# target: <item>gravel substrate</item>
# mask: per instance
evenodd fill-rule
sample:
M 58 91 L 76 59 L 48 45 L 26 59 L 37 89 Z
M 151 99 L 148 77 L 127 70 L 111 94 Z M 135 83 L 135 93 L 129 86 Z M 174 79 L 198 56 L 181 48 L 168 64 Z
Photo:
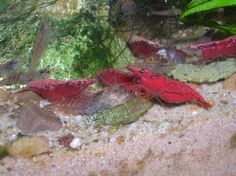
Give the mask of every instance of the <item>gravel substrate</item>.
M 167 176 L 206 176 L 210 175 L 219 176 L 236 176 L 236 90 L 226 90 L 222 88 L 222 83 L 218 83 L 213 85 L 203 85 L 197 90 L 208 100 L 215 104 L 210 110 L 206 110 L 194 104 L 187 104 L 179 106 L 167 107 L 163 105 L 156 104 L 138 121 L 129 125 L 118 127 L 102 127 L 96 128 L 92 126 L 86 126 L 83 122 L 84 117 L 80 116 L 67 116 L 60 114 L 60 118 L 63 122 L 63 128 L 55 132 L 42 132 L 35 134 L 38 136 L 44 136 L 48 138 L 50 142 L 50 151 L 30 159 L 6 157 L 0 161 L 0 175 L 19 175 L 23 176 L 40 175 L 54 176 L 67 175 L 93 176 L 97 175 L 106 176 L 114 175 Z M 1 123 L 1 143 L 8 141 L 19 131 L 15 126 L 15 121 L 3 116 Z M 70 144 L 70 148 L 59 145 L 58 138 L 67 134 L 71 134 L 75 137 Z

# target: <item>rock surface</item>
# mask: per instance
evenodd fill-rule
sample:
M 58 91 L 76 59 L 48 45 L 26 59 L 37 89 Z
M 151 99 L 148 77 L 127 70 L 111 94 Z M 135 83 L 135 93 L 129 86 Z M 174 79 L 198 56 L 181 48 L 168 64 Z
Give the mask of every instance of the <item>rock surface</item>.
M 35 93 L 31 91 L 25 91 L 21 92 L 18 92 L 10 94 L 9 100 L 10 98 L 12 102 L 16 104 L 18 104 L 22 106 L 28 106 L 30 104 L 39 104 L 41 98 Z
M 39 107 L 35 105 L 31 105 L 24 108 L 17 119 L 17 127 L 21 130 L 23 134 L 27 134 L 36 133 L 42 131 L 48 131 L 46 130 L 52 131 L 59 130 L 62 126 L 61 122 L 60 121 L 53 112 L 43 110 Z
M 206 110 L 194 104 L 189 104 L 178 106 L 167 107 L 157 102 L 153 106 L 147 113 L 137 121 L 131 124 L 112 128 L 87 126 L 83 124 L 84 117 L 80 116 L 66 116 L 58 114 L 64 126 L 61 130 L 53 132 L 40 132 L 40 135 L 44 136 L 49 139 L 50 150 L 45 150 L 47 154 L 36 154 L 32 160 L 25 159 L 18 155 L 14 155 L 18 158 L 6 157 L 1 160 L 0 170 L 0 174 L 4 176 L 12 176 L 17 174 L 25 176 L 36 175 L 46 175 L 50 176 L 59 175 L 79 175 L 83 176 L 100 175 L 110 175 L 119 176 L 123 175 L 152 176 L 164 176 L 168 175 L 179 176 L 204 176 L 208 175 L 221 176 L 232 176 L 236 175 L 236 142 L 236 105 L 235 101 L 236 97 L 236 91 L 232 90 L 224 89 L 222 83 L 210 85 L 203 85 L 197 88 L 200 93 L 207 99 L 212 99 L 215 103 L 211 109 Z M 8 140 L 11 135 L 16 133 L 16 129 L 11 125 L 3 131 L 0 135 L 2 141 Z M 72 138 L 76 139 L 76 144 L 75 148 L 67 147 L 72 143 Z M 62 140 L 62 145 L 59 145 L 59 138 L 68 134 L 72 134 Z M 8 118 L 8 121 L 4 120 L 4 126 L 13 121 Z M 41 144 L 34 142 L 33 148 L 40 146 Z M 32 155 L 26 155 L 26 157 L 32 157 Z M 18 147 L 23 146 L 18 144 Z
M 33 156 L 40 155 L 40 154 L 48 152 L 49 150 L 48 140 L 44 137 L 27 137 L 27 136 L 18 139 L 8 146 L 7 149 L 8 153 L 12 156 L 17 158 L 20 157 L 29 159 L 33 157 Z

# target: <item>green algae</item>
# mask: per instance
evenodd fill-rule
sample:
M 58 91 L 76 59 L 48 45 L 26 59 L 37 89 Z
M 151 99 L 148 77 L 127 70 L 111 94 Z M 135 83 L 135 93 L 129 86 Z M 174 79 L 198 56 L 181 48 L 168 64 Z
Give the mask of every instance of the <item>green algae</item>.
M 215 82 L 219 80 L 224 79 L 230 76 L 234 73 L 236 72 L 236 64 L 234 59 L 233 58 L 231 59 L 226 59 L 228 60 L 214 62 L 207 65 L 201 66 L 190 64 L 179 64 L 177 65 L 171 70 L 167 73 L 168 76 L 172 76 L 175 79 L 186 82 L 206 83 L 210 83 Z
M 115 125 L 128 124 L 136 121 L 145 113 L 152 107 L 152 103 L 148 100 L 143 99 L 139 98 L 133 98 L 124 103 L 125 104 L 120 104 L 111 108 L 108 108 L 101 112 L 91 117 L 91 119 L 89 119 L 89 123 L 95 125 Z
M 108 12 L 106 9 L 100 15 L 100 9 L 104 7 L 97 6 L 95 3 L 93 9 L 89 4 L 89 2 L 80 3 L 80 0 L 71 0 L 68 8 L 68 1 L 62 0 L 52 0 L 46 1 L 42 0 L 38 1 L 34 0 L 22 0 L 18 1 L 4 0 L 0 5 L 0 62 L 17 59 L 21 60 L 21 66 L 18 71 L 27 71 L 32 63 L 32 54 L 40 20 L 45 14 L 48 15 L 50 28 L 51 28 L 50 41 L 49 45 L 41 57 L 40 64 L 36 64 L 39 70 L 49 66 L 51 69 L 51 77 L 57 79 L 76 79 L 82 77 L 88 77 L 93 75 L 98 71 L 104 68 L 111 67 L 115 67 L 123 70 L 125 65 L 131 62 L 133 58 L 130 52 L 126 47 L 125 42 L 120 39 L 116 32 L 109 24 L 106 18 L 104 18 Z M 1 8 L 3 3 L 5 9 Z

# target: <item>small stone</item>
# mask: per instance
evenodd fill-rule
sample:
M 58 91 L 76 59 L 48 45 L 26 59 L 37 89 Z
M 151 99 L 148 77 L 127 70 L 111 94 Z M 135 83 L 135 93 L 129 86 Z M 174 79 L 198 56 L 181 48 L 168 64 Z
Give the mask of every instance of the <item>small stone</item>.
M 158 127 L 158 131 L 161 133 L 166 133 L 171 127 L 171 123 L 167 122 L 163 122 L 159 124 Z
M 80 124 L 83 119 L 84 118 L 80 115 L 76 115 L 78 116 L 75 116 L 75 120 L 77 124 Z
M 113 135 L 119 128 L 119 126 L 112 126 L 108 128 L 108 133 L 109 135 Z
M 215 100 L 214 99 L 210 99 L 206 101 L 208 102 L 208 103 L 213 106 L 215 105 Z
M 199 106 L 196 104 L 191 104 L 190 106 L 190 110 L 191 112 L 199 110 Z
M 220 103 L 226 105 L 228 104 L 228 101 L 226 100 L 221 100 Z
M 97 157 L 101 157 L 101 158 L 105 156 L 105 153 L 103 152 L 96 152 L 95 155 Z
M 54 131 L 59 130 L 62 126 L 62 124 L 60 120 L 54 113 L 41 108 L 35 105 L 31 105 L 29 106 L 24 108 L 20 114 L 17 119 L 17 127 L 21 130 L 23 134 L 32 134 L 43 131 Z
M 198 113 L 198 111 L 194 111 L 193 110 L 192 115 L 197 115 Z
M 15 141 L 19 136 L 19 134 L 13 134 L 9 137 L 9 141 Z
M 8 100 L 9 95 L 7 91 L 2 89 L 0 89 L 0 102 L 4 102 Z
M 231 89 L 235 90 L 236 88 L 236 73 L 234 74 L 230 77 L 225 80 L 223 84 L 223 87 L 226 89 Z
M 158 121 L 156 120 L 149 120 L 151 121 L 147 121 L 153 126 L 157 126 L 158 125 Z
M 8 144 L 7 149 L 8 153 L 12 156 L 18 158 L 18 157 L 30 159 L 34 156 L 41 155 L 39 154 L 45 153 L 49 151 L 48 139 L 44 137 L 36 137 L 24 136 L 26 137 L 22 137 L 16 140 L 10 144 Z
M 79 138 L 74 138 L 71 142 L 69 146 L 74 149 L 80 147 L 81 145 L 81 139 Z

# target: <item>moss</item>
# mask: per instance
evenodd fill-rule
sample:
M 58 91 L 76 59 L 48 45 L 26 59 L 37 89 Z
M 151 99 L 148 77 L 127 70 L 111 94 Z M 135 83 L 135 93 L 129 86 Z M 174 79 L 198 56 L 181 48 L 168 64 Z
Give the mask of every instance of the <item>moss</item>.
M 63 3 L 65 6 L 68 1 L 60 0 L 55 4 L 46 3 L 42 1 L 31 1 L 27 0 L 14 2 L 9 0 L 6 0 L 6 13 L 0 12 L 0 58 L 4 61 L 10 60 L 18 58 L 22 61 L 22 65 L 19 71 L 27 71 L 30 65 L 34 43 L 37 33 L 38 24 L 42 17 L 46 12 L 48 15 L 51 28 L 51 42 L 45 52 L 41 57 L 41 60 L 38 69 L 44 68 L 48 66 L 52 68 L 51 77 L 57 79 L 76 79 L 82 77 L 87 77 L 92 76 L 98 71 L 104 68 L 111 67 L 115 67 L 121 69 L 126 64 L 131 62 L 133 58 L 128 49 L 125 49 L 125 42 L 118 38 L 118 36 L 108 23 L 106 18 L 100 18 L 100 9 L 103 16 L 107 15 L 108 11 L 106 6 L 102 7 L 93 6 L 93 9 L 88 5 L 84 5 L 84 7 L 80 7 L 79 11 L 75 11 L 75 9 L 70 12 L 66 10 L 63 16 L 53 12 L 48 11 L 48 7 L 50 9 L 58 10 L 57 6 L 63 8 Z M 76 0 L 74 2 L 76 5 Z
M 53 68 L 52 77 L 58 79 L 75 79 L 79 77 L 89 77 L 94 75 L 98 71 L 105 68 L 111 67 L 115 67 L 121 69 L 126 64 L 132 62 L 132 56 L 130 52 L 126 47 L 125 42 L 118 38 L 111 27 L 107 23 L 96 18 L 89 12 L 86 10 L 81 9 L 80 13 L 74 15 L 69 18 L 63 19 L 55 17 L 51 19 L 51 23 L 53 36 L 53 40 L 51 44 L 46 52 L 42 57 L 40 67 L 44 68 L 48 66 Z
M 226 59 L 228 60 L 215 62 L 203 66 L 199 66 L 191 64 L 179 64 L 174 67 L 171 71 L 167 73 L 168 76 L 172 76 L 175 80 L 176 79 L 186 82 L 194 82 L 198 83 L 209 82 L 215 82 L 219 80 L 224 79 L 230 76 L 235 72 L 236 72 L 236 67 L 235 60 L 233 59 Z
M 31 20 L 21 21 L 17 22 L 13 24 L 9 24 L 5 26 L 1 25 L 0 28 L 0 56 L 6 60 L 10 60 L 20 58 L 20 59 L 25 67 L 26 68 L 28 67 L 31 55 L 31 52 L 33 40 L 35 36 L 36 23 L 36 19 L 29 19 Z

